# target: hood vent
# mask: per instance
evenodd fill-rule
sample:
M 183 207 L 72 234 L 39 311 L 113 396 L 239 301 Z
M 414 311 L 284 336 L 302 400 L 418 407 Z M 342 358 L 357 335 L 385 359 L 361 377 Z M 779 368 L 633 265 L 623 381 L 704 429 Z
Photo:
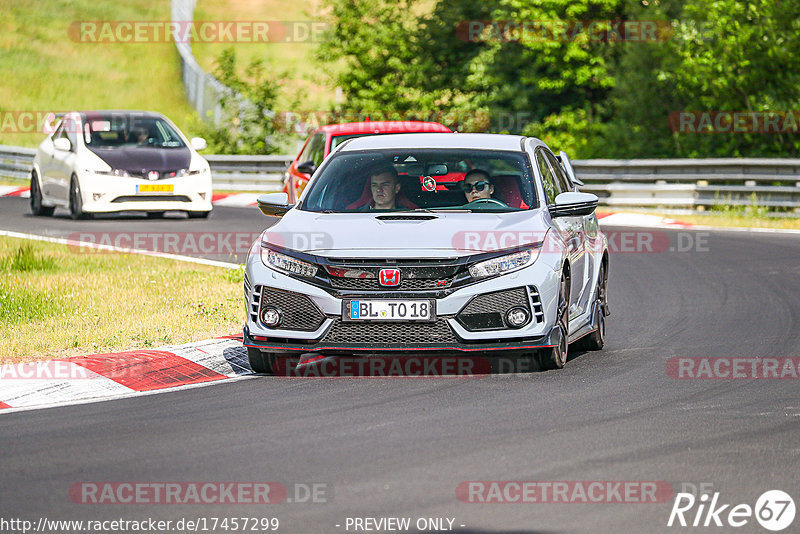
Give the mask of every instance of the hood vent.
M 377 220 L 386 221 L 411 221 L 420 222 L 430 220 L 437 219 L 438 217 L 434 215 L 381 215 L 376 217 Z

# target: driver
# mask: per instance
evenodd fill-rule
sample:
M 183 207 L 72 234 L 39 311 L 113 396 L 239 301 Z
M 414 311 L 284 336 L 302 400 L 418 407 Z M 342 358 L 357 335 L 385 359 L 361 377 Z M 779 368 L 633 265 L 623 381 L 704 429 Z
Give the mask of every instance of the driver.
M 467 172 L 460 186 L 466 197 L 468 203 L 480 199 L 491 199 L 494 192 L 494 186 L 491 178 L 487 172 L 479 169 L 474 169 Z
M 372 205 L 367 205 L 366 208 L 373 210 L 389 210 L 396 209 L 396 197 L 400 190 L 401 186 L 397 172 L 392 166 L 381 166 L 370 174 L 370 187 L 373 201 Z

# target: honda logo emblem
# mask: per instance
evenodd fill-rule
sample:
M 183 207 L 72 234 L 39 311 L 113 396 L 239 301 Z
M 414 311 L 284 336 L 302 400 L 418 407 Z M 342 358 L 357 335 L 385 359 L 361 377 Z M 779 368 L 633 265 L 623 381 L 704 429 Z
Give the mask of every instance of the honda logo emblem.
M 147 178 L 152 181 L 158 180 L 159 178 L 159 172 L 157 171 L 151 171 L 147 173 Z
M 400 271 L 397 269 L 382 269 L 379 273 L 379 281 L 380 285 L 385 286 L 398 286 L 400 283 Z

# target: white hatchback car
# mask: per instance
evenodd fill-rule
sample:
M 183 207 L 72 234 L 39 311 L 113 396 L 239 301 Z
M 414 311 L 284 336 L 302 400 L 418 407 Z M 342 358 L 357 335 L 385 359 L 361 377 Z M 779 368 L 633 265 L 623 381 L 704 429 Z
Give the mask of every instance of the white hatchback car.
M 187 139 L 174 124 L 161 114 L 141 111 L 84 111 L 68 113 L 62 116 L 53 133 L 40 144 L 35 155 L 31 176 L 30 207 L 34 215 L 51 216 L 56 207 L 68 208 L 73 219 L 90 217 L 94 214 L 125 211 L 145 212 L 152 217 L 162 216 L 165 211 L 184 211 L 192 218 L 206 218 L 212 209 L 212 180 L 209 163 L 196 152 L 207 147 L 203 138 Z

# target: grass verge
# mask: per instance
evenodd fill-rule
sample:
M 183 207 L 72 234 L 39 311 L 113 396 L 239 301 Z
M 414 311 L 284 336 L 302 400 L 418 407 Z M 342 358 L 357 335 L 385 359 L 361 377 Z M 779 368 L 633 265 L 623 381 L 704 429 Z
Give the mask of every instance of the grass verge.
M 90 43 L 71 38 L 68 32 L 72 22 L 89 21 L 168 21 L 170 17 L 170 0 L 69 0 L 13 0 L 0 2 L 0 71 L 7 74 L 0 79 L 0 111 L 9 112 L 63 111 L 91 109 L 142 109 L 166 113 L 187 135 L 191 136 L 194 112 L 186 98 L 180 72 L 179 56 L 172 42 L 152 42 L 134 43 L 118 42 Z M 33 147 L 42 141 L 44 133 L 13 133 L 22 128 L 4 127 L 0 132 L 0 144 Z
M 239 332 L 244 318 L 242 299 L 242 272 L 146 256 L 89 252 L 74 252 L 66 246 L 0 236 L 0 364 L 152 347 L 190 342 Z

